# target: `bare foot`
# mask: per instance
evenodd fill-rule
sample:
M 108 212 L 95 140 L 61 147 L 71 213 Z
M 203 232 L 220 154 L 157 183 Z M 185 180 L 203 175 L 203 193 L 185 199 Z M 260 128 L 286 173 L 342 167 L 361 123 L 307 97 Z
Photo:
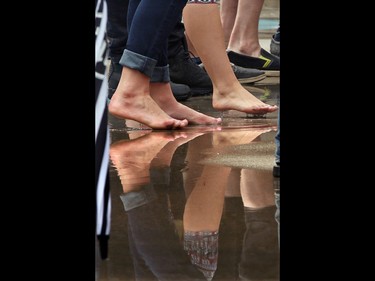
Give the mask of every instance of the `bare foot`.
M 150 163 L 164 146 L 171 141 L 181 137 L 183 138 L 187 135 L 181 131 L 165 132 L 154 132 L 156 131 L 146 133 L 143 131 L 141 136 L 137 138 L 128 140 L 121 140 L 112 144 L 110 148 L 110 157 L 112 162 L 116 169 L 123 187 L 124 192 L 135 190 L 150 182 Z
M 166 166 L 170 166 L 172 159 L 173 156 L 177 148 L 182 145 L 189 142 L 194 139 L 200 136 L 210 132 L 217 131 L 221 131 L 221 127 L 213 127 L 207 128 L 209 127 L 205 128 L 201 128 L 196 130 L 187 130 L 177 131 L 186 134 L 182 137 L 176 138 L 176 139 L 166 144 L 160 151 L 157 156 L 153 160 L 151 164 L 151 166 L 155 167 Z
M 111 114 L 122 119 L 129 119 L 137 121 L 144 124 L 152 129 L 172 129 L 185 127 L 188 123 L 187 119 L 182 120 L 178 120 L 170 116 L 160 108 L 156 102 L 149 96 L 149 78 L 145 75 L 138 71 L 124 67 L 122 73 L 119 85 L 112 98 L 108 106 L 108 109 Z
M 163 110 L 170 116 L 177 119 L 188 119 L 189 124 L 202 125 L 217 125 L 221 123 L 221 118 L 215 118 L 196 111 L 178 102 L 174 97 L 169 83 L 151 83 L 151 96 L 160 107 Z
M 242 86 L 238 86 L 231 91 L 225 92 L 220 92 L 216 89 L 214 89 L 213 94 L 213 107 L 218 110 L 222 111 L 227 110 L 235 110 L 246 113 L 257 114 L 263 115 L 264 114 L 276 111 L 279 108 L 275 105 L 269 105 L 263 102 L 257 98 L 244 88 Z

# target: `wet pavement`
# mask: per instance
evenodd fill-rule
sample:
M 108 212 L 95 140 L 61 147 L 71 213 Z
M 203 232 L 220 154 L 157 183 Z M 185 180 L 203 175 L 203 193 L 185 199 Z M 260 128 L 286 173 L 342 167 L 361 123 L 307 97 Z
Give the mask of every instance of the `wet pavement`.
M 112 206 L 108 259 L 103 261 L 96 255 L 96 280 L 240 280 L 279 280 L 279 258 L 277 208 L 278 178 L 273 178 L 272 171 L 274 163 L 275 143 L 274 139 L 277 127 L 277 111 L 261 118 L 234 111 L 228 111 L 223 114 L 211 108 L 212 96 L 191 97 L 184 104 L 206 114 L 217 117 L 224 117 L 221 126 L 195 126 L 173 131 L 152 131 L 133 121 L 125 121 L 109 116 L 111 144 L 110 151 L 111 160 L 110 175 Z M 257 84 L 245 86 L 254 95 L 270 104 L 279 104 L 279 85 L 276 77 L 269 77 Z

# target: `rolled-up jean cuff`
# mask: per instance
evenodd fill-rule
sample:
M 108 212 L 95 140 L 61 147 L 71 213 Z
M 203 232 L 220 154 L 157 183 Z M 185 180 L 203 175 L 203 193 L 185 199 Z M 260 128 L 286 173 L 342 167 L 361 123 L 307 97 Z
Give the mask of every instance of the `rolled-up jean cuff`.
M 156 60 L 125 49 L 119 62 L 122 65 L 129 68 L 137 70 L 151 78 L 153 74 L 157 61 Z
M 135 191 L 130 192 L 121 194 L 120 197 L 123 203 L 125 211 L 129 211 L 133 209 L 147 204 L 151 202 L 152 201 L 157 199 L 157 195 L 154 190 L 153 186 L 151 183 L 144 186 L 143 186 L 141 190 Z
M 155 67 L 153 73 L 151 77 L 151 82 L 169 82 L 170 80 L 169 70 L 169 66 L 164 66 L 162 67 Z

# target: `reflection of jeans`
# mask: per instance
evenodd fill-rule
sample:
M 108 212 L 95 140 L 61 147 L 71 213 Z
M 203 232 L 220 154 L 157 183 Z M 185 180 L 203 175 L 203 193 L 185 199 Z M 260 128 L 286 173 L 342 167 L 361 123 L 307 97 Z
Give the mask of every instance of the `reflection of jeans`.
M 150 77 L 151 81 L 158 82 L 169 81 L 168 60 L 168 36 L 172 31 L 181 15 L 183 9 L 186 4 L 186 0 L 130 0 L 128 10 L 128 38 L 126 48 L 120 60 L 120 64 L 130 68 L 135 69 Z
M 141 189 L 139 198 L 143 198 L 145 204 L 131 209 L 126 212 L 128 217 L 128 232 L 130 249 L 132 254 L 136 279 L 138 281 L 164 280 L 167 281 L 191 281 L 206 280 L 201 272 L 192 265 L 185 251 L 175 228 L 168 205 L 168 198 L 165 190 L 154 191 L 153 185 L 148 185 L 146 191 Z M 128 193 L 121 196 L 125 207 L 131 201 Z M 157 198 L 148 202 L 147 197 L 143 194 L 152 194 L 151 189 Z M 132 192 L 135 199 L 134 194 L 138 192 Z

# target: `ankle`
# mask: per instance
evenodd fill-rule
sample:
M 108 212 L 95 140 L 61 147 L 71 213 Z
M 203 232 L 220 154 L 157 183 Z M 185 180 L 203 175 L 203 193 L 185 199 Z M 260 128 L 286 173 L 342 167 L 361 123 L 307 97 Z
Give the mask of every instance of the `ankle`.
M 260 57 L 261 47 L 258 43 L 253 43 L 255 44 L 251 44 L 244 46 L 245 45 L 237 46 L 230 46 L 229 45 L 228 50 L 245 55 L 253 57 Z

